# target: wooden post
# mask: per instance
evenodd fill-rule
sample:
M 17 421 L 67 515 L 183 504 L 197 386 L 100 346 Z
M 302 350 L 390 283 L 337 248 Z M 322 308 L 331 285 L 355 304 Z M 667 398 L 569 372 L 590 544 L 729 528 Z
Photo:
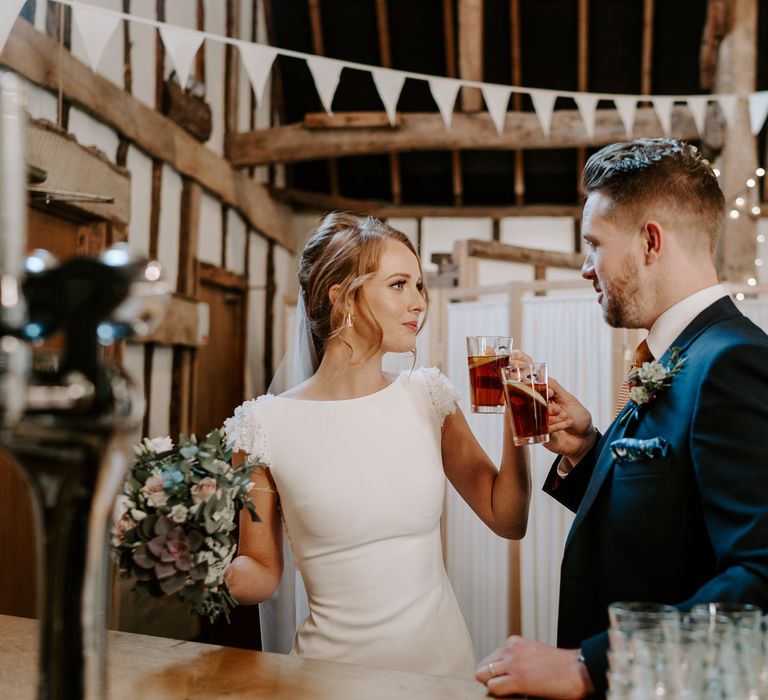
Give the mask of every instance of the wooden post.
M 751 132 L 747 100 L 740 99 L 732 123 L 727 124 L 725 143 L 722 153 L 721 174 L 721 186 L 726 198 L 726 216 L 724 232 L 718 251 L 718 265 L 720 278 L 737 283 L 742 283 L 755 276 L 756 240 L 756 221 L 743 210 L 736 219 L 728 215 L 729 210 L 739 211 L 734 205 L 735 198 L 741 194 L 746 195 L 746 180 L 754 175 L 757 165 L 757 141 Z M 721 94 L 748 94 L 756 90 L 757 20 L 757 0 L 732 0 L 728 29 L 720 46 L 714 92 Z
M 510 0 L 511 70 L 512 84 L 520 87 L 522 80 L 520 20 L 520 0 Z M 524 152 L 518 148 L 514 153 L 514 176 L 513 183 L 515 198 L 515 204 L 519 206 L 523 205 L 525 201 Z M 512 96 L 512 108 L 516 113 L 522 110 L 522 94 L 515 92 Z
M 456 54 L 453 5 L 452 0 L 443 0 L 443 21 L 445 41 L 445 64 L 447 77 L 456 77 Z M 451 150 L 451 157 L 452 187 L 454 201 L 454 205 L 461 205 L 463 196 L 460 153 L 456 150 Z
M 483 0 L 459 0 L 459 55 L 460 77 L 468 80 L 483 81 Z M 481 91 L 475 88 L 462 88 L 461 94 L 463 111 L 468 112 L 476 112 L 482 110 L 483 100 Z

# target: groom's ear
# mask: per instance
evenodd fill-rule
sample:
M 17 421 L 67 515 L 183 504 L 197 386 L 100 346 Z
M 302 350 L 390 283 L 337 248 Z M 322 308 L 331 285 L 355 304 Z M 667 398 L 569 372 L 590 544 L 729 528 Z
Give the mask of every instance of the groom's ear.
M 641 233 L 643 240 L 645 260 L 647 264 L 651 264 L 657 261 L 662 251 L 664 240 L 664 234 L 662 226 L 656 221 L 651 220 L 646 222 Z

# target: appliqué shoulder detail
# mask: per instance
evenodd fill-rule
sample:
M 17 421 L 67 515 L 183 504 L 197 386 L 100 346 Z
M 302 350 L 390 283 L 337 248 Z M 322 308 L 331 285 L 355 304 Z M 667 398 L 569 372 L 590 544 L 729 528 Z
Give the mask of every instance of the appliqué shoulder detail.
M 455 413 L 458 401 L 458 395 L 455 389 L 446 376 L 437 367 L 430 367 L 428 368 L 421 368 L 417 371 L 422 375 L 426 384 L 431 402 L 442 423 L 447 415 Z
M 270 394 L 266 394 L 247 401 L 236 408 L 233 416 L 225 420 L 224 427 L 227 444 L 233 451 L 241 451 L 248 454 L 248 464 L 259 464 L 265 466 L 271 466 L 271 457 L 268 440 L 259 415 L 258 403 L 274 397 Z

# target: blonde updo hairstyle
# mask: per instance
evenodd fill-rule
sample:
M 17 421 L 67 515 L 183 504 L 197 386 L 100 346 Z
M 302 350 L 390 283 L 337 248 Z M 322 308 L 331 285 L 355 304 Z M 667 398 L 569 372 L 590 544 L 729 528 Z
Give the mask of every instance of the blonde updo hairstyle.
M 405 234 L 371 216 L 359 216 L 346 212 L 332 212 L 323 217 L 310 235 L 301 255 L 297 273 L 319 364 L 329 341 L 342 335 L 347 317 L 354 301 L 367 318 L 355 320 L 366 322 L 374 329 L 376 340 L 366 360 L 381 348 L 383 340 L 382 328 L 374 316 L 365 294 L 364 283 L 376 273 L 386 241 L 392 239 L 400 242 L 412 252 L 418 261 L 418 255 L 411 242 Z M 329 291 L 335 285 L 339 285 L 335 300 L 331 303 Z M 422 292 L 426 303 L 427 295 L 425 286 Z

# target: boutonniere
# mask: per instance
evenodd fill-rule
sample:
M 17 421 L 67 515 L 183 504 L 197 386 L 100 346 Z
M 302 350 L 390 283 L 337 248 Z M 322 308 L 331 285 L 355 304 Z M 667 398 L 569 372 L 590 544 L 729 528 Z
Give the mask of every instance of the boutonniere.
M 671 351 L 668 364 L 664 365 L 657 361 L 647 362 L 640 367 L 632 370 L 628 377 L 628 382 L 630 403 L 635 404 L 620 419 L 621 424 L 633 417 L 637 416 L 638 409 L 643 405 L 650 402 L 659 393 L 665 390 L 670 386 L 672 379 L 682 368 L 684 361 L 679 347 L 673 347 Z

